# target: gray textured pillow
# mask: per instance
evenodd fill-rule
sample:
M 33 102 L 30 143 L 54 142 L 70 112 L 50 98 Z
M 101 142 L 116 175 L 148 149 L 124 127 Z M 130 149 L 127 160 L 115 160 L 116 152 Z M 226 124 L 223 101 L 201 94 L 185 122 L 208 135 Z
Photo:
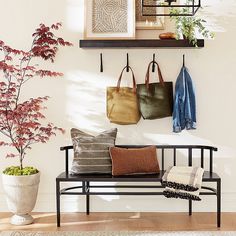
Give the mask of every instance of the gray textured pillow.
M 71 133 L 72 141 L 74 149 L 74 157 L 71 170 L 72 174 L 103 174 L 111 173 L 112 171 L 111 162 L 111 158 L 109 152 L 109 148 L 114 146 L 117 133 L 117 129 L 116 128 L 105 131 L 95 136 L 85 133 L 78 129 L 72 128 Z

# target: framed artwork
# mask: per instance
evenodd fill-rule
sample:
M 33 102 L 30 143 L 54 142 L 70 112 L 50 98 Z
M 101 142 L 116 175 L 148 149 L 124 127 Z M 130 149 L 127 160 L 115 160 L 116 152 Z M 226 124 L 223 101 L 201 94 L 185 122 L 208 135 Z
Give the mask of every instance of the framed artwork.
M 135 0 L 85 0 L 85 25 L 84 38 L 87 39 L 131 39 L 135 37 Z
M 148 30 L 148 29 L 152 30 L 157 29 L 164 29 L 165 25 L 164 24 L 164 17 L 156 16 L 143 16 L 142 13 L 142 0 L 135 0 L 136 10 L 135 16 L 136 18 L 136 29 Z M 164 8 L 160 9 L 162 8 L 149 7 L 151 8 L 145 7 L 147 8 L 143 8 L 143 12 L 148 15 L 153 15 L 157 13 L 164 13 Z M 148 5 L 156 5 L 157 0 L 144 0 L 145 4 Z

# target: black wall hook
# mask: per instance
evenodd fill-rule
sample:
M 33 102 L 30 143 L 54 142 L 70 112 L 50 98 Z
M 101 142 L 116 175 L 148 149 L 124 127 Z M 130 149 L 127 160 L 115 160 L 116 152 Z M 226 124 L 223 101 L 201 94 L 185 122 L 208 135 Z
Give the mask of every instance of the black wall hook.
M 101 52 L 100 55 L 100 72 L 103 72 L 103 56 Z
M 127 52 L 127 59 L 126 72 L 129 72 L 129 54 Z
M 185 54 L 183 54 L 183 67 L 185 67 Z
M 155 62 L 154 64 L 155 60 L 155 54 L 154 52 L 153 57 L 152 70 L 152 72 L 155 72 Z

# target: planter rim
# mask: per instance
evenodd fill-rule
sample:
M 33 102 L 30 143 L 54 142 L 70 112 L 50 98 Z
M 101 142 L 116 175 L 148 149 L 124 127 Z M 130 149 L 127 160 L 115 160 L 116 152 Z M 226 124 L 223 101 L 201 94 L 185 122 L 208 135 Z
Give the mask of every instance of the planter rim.
M 12 175 L 4 174 L 2 171 L 2 175 L 10 177 L 28 177 L 38 175 L 40 175 L 41 172 L 39 171 L 38 173 L 29 175 Z

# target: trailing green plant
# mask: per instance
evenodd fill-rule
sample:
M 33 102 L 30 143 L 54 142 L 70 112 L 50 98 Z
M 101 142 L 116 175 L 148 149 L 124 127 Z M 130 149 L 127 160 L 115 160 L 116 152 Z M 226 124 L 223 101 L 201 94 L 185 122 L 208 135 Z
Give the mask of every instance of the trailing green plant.
M 205 26 L 206 21 L 205 20 L 198 17 L 196 15 L 192 16 L 177 16 L 180 14 L 184 15 L 185 14 L 190 14 L 190 11 L 188 7 L 186 7 L 181 9 L 171 8 L 170 11 L 170 18 L 175 21 L 176 31 L 176 39 L 178 39 L 182 36 L 195 46 L 197 46 L 197 41 L 196 30 L 200 34 L 205 38 L 214 38 L 214 34 L 208 30 Z M 188 4 L 189 0 L 187 0 Z
M 19 166 L 12 166 L 8 167 L 2 172 L 7 175 L 20 176 L 32 175 L 37 173 L 39 172 L 36 168 L 32 167 L 26 167 L 22 168 Z

